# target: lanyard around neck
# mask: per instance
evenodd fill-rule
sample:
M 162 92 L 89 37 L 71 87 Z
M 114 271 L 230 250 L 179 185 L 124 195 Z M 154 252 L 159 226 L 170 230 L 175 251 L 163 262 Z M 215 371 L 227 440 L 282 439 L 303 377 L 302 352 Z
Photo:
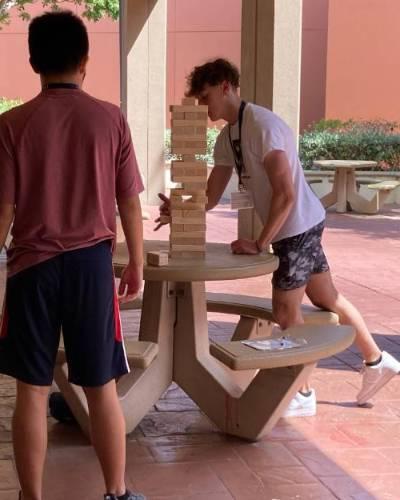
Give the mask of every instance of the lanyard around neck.
M 229 134 L 229 138 L 234 157 L 235 164 L 237 173 L 239 178 L 239 190 L 244 190 L 244 185 L 242 180 L 243 176 L 243 171 L 245 169 L 241 147 L 242 130 L 243 116 L 246 105 L 246 101 L 241 101 L 239 112 L 238 121 L 239 133 L 239 137 L 238 141 L 232 140 L 231 133 L 231 124 L 228 129 Z

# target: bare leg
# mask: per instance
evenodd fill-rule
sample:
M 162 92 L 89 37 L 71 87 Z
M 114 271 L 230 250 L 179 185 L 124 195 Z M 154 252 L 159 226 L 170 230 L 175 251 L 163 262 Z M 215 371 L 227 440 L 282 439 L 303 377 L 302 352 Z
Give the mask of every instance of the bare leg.
M 301 311 L 301 305 L 304 295 L 306 287 L 304 286 L 291 290 L 285 290 L 274 288 L 273 287 L 272 296 L 273 315 L 276 322 L 280 327 L 283 330 L 294 326 L 303 324 L 304 320 Z M 309 382 L 300 389 L 305 392 L 310 390 Z
M 126 445 L 125 430 L 125 421 L 117 394 L 115 380 L 113 380 L 103 386 L 94 388 L 84 388 L 88 403 L 91 432 L 92 441 L 102 468 L 107 492 L 122 496 L 126 492 L 125 481 Z
M 296 325 L 303 324 L 304 322 L 301 311 L 301 305 L 304 295 L 306 287 L 302 287 L 291 290 L 285 290 L 273 288 L 272 295 L 272 299 L 273 315 L 276 322 L 280 327 L 283 330 Z
M 326 310 L 332 311 L 338 314 L 340 323 L 346 325 L 350 325 L 354 327 L 356 331 L 356 344 L 367 363 L 375 361 L 380 357 L 381 352 L 368 329 L 359 311 L 344 297 L 335 289 L 332 279 L 330 271 L 312 275 L 306 289 L 306 294 L 314 305 Z
M 43 471 L 47 445 L 47 406 L 49 386 L 36 386 L 17 381 L 17 394 L 16 407 L 14 412 L 12 424 L 14 453 L 17 471 L 23 494 L 23 500 L 42 500 L 42 489 Z

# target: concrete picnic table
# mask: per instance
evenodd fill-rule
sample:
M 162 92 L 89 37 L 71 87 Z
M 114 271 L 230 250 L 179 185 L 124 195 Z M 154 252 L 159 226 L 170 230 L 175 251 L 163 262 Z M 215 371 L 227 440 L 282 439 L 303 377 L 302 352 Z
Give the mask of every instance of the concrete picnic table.
M 364 208 L 368 201 L 357 192 L 355 171 L 358 169 L 369 169 L 377 166 L 377 162 L 373 161 L 349 160 L 319 160 L 313 162 L 313 165 L 322 169 L 333 169 L 335 172 L 332 191 L 321 198 L 321 202 L 326 209 L 336 204 L 336 211 L 339 213 L 345 213 L 347 210 L 347 203 L 349 203 L 352 209 L 359 212 L 364 212 Z
M 228 244 L 208 243 L 205 259 L 171 258 L 167 265 L 160 267 L 145 265 L 144 270 L 145 287 L 141 304 L 142 310 L 138 341 L 127 339 L 125 345 L 132 370 L 117 381 L 117 389 L 128 433 L 132 431 L 174 381 L 190 396 L 222 432 L 255 441 L 269 432 L 283 414 L 292 398 L 311 372 L 318 360 L 343 350 L 353 342 L 354 329 L 333 324 L 299 326 L 286 331 L 291 337 L 306 339 L 306 345 L 296 348 L 295 352 L 261 353 L 236 341 L 230 342 L 209 342 L 205 282 L 242 279 L 270 274 L 278 267 L 279 259 L 270 253 L 256 255 L 233 255 Z M 89 435 L 88 410 L 82 389 L 68 382 L 65 352 L 60 350 L 55 373 L 56 382 L 84 432 Z M 115 274 L 118 278 L 128 261 L 126 242 L 118 244 L 113 258 Z M 145 241 L 145 251 L 168 250 L 169 242 Z M 259 307 L 252 309 L 249 303 L 247 309 L 249 316 L 257 317 Z M 241 329 L 241 338 L 250 338 L 251 330 Z

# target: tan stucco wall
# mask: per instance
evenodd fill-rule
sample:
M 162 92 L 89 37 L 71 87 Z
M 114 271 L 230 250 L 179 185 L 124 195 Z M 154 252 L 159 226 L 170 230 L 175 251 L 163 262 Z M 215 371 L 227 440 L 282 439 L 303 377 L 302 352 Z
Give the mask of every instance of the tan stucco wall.
M 400 45 L 399 29 L 400 21 L 400 0 L 329 0 L 329 22 L 327 58 L 326 101 L 326 114 L 327 118 L 356 119 L 372 119 L 383 118 L 391 120 L 400 120 L 400 110 L 399 87 L 400 67 L 399 63 Z
M 302 130 L 308 125 L 313 122 L 318 121 L 325 116 L 326 94 L 326 68 L 328 25 L 328 14 L 329 0 L 303 0 L 302 52 L 301 82 L 300 123 L 300 130 Z

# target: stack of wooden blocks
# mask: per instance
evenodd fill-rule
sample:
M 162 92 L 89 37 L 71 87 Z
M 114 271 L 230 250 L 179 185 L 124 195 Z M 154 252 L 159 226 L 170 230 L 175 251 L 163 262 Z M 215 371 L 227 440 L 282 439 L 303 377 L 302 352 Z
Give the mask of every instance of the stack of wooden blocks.
M 196 100 L 191 98 L 184 98 L 181 105 L 171 105 L 171 133 L 172 153 L 181 156 L 182 160 L 172 161 L 171 170 L 171 177 L 172 181 L 180 183 L 182 187 L 171 190 L 171 218 L 170 251 L 171 257 L 205 258 L 206 242 L 206 211 L 207 163 L 203 161 L 197 161 L 195 154 L 205 154 L 207 149 L 207 130 L 208 110 L 207 106 L 196 105 Z

